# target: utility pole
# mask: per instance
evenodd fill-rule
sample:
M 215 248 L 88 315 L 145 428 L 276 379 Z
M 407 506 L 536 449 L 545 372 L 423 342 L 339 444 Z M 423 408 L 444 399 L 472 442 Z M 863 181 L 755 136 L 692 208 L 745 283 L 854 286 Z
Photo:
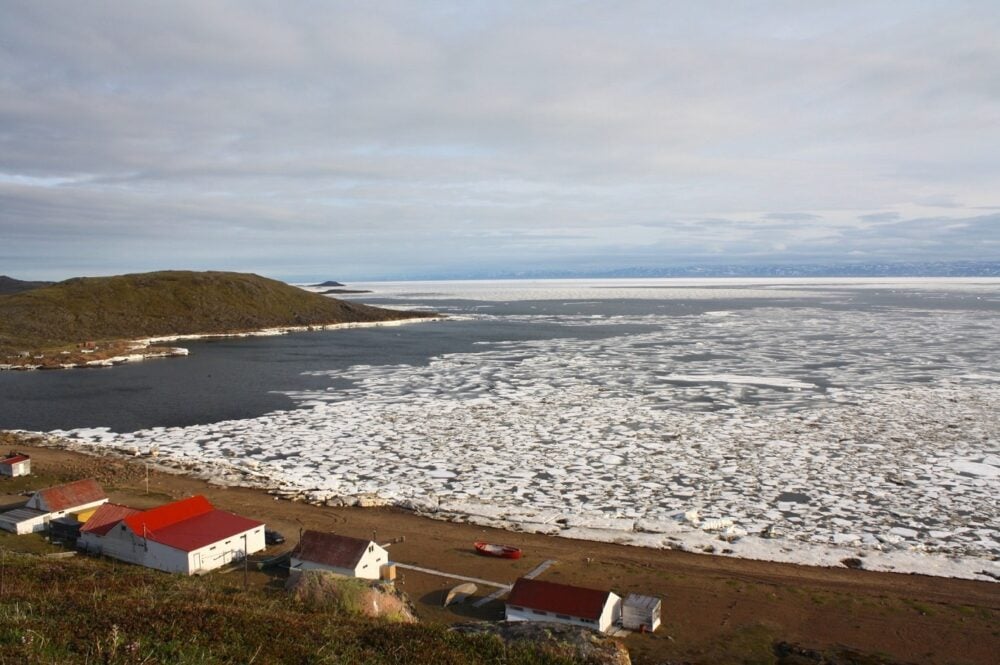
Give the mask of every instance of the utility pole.
M 144 463 L 145 471 L 145 492 L 148 496 L 149 490 L 149 468 L 148 463 Z
M 244 589 L 247 590 L 248 588 L 248 553 L 247 534 L 245 533 L 243 534 L 244 544 Z

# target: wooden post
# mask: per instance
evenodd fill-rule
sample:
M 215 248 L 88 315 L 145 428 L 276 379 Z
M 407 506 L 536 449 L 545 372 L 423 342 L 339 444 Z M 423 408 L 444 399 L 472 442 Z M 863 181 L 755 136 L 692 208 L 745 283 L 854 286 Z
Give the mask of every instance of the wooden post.
M 248 561 L 249 555 L 248 550 L 247 535 L 245 532 L 243 536 L 244 540 L 244 590 L 248 589 Z

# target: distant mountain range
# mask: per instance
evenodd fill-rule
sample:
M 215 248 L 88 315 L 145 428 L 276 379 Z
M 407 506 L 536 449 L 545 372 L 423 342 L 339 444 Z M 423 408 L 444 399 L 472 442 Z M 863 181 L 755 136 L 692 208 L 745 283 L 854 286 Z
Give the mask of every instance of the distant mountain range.
M 442 275 L 428 276 L 427 279 L 553 279 L 592 278 L 691 278 L 758 277 L 762 278 L 823 277 L 1000 277 L 1000 261 L 954 261 L 950 262 L 880 262 L 837 264 L 728 264 L 663 267 L 637 267 L 597 270 L 540 270 L 498 271 L 486 274 Z
M 0 295 L 13 294 L 47 286 L 54 284 L 54 282 L 34 281 L 24 281 L 15 279 L 4 275 L 0 275 Z

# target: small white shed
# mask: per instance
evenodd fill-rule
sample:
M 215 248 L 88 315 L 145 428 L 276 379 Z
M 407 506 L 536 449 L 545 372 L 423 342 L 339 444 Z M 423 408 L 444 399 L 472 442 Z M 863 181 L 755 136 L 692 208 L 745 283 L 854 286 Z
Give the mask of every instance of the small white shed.
M 31 461 L 28 455 L 15 452 L 10 452 L 4 459 L 0 459 L 0 476 L 16 477 L 29 475 L 31 472 Z
M 323 570 L 346 576 L 374 580 L 380 578 L 381 567 L 388 563 L 388 552 L 373 541 L 349 537 L 336 534 L 308 530 L 303 533 L 299 543 L 293 551 L 290 564 L 291 570 Z
M 563 623 L 587 627 L 602 632 L 609 632 L 621 617 L 621 597 L 610 591 L 592 589 L 520 577 L 515 583 L 505 604 L 505 620 L 510 621 L 534 621 Z
M 659 626 L 661 621 L 661 598 L 630 593 L 623 602 L 622 619 L 623 627 L 629 630 L 654 632 Z

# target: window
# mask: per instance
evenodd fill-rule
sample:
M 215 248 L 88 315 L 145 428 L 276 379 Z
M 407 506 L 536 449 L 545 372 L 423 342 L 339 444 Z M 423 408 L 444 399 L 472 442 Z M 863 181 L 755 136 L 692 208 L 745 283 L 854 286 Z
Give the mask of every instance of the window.
M 369 554 L 370 553 L 374 551 L 374 547 L 371 545 L 369 545 L 368 550 Z
M 543 610 L 531 609 L 532 613 L 538 615 L 547 616 L 548 614 L 549 613 Z
M 572 620 L 572 617 L 568 615 L 560 614 L 556 614 L 556 617 L 560 619 L 569 621 Z
M 214 550 L 216 549 L 216 545 L 215 547 L 214 545 L 209 548 L 210 550 Z

